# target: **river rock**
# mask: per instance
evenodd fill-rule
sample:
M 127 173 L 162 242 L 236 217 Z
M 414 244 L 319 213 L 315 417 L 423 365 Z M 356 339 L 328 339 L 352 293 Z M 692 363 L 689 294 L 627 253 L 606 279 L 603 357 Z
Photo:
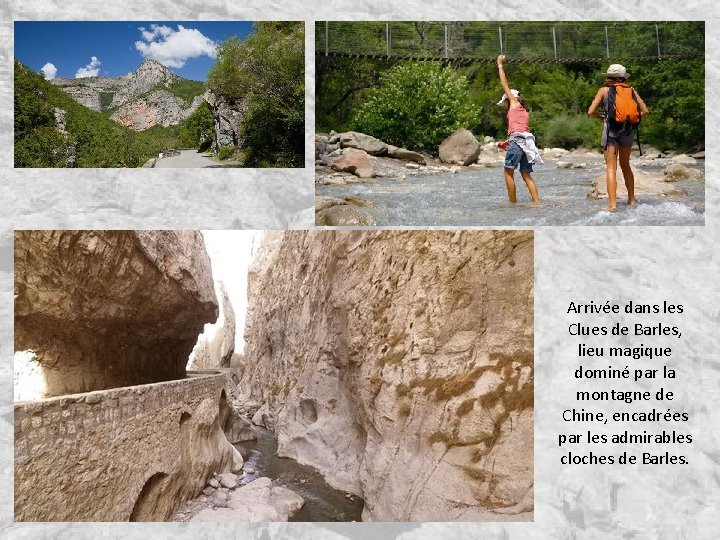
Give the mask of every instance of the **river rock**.
M 214 284 L 217 298 L 220 302 L 220 308 L 217 320 L 213 323 L 207 323 L 190 355 L 187 366 L 187 370 L 211 370 L 221 367 L 228 367 L 235 347 L 235 335 L 236 329 L 234 311 L 228 295 L 222 282 L 217 280 Z
M 563 161 L 557 161 L 556 166 L 558 168 L 563 169 L 567 169 L 572 167 L 572 163 L 571 162 Z
M 339 172 L 345 172 L 353 174 L 361 178 L 372 178 L 376 176 L 372 159 L 369 154 L 362 150 L 350 148 L 351 149 L 344 150 L 341 156 L 332 160 L 331 165 L 332 169 Z
M 439 148 L 439 157 L 442 162 L 466 166 L 476 161 L 480 154 L 481 148 L 479 143 L 473 134 L 468 129 L 459 129 L 442 142 Z
M 420 521 L 469 519 L 495 508 L 513 506 L 523 499 L 533 486 L 533 235 L 526 231 L 337 231 L 331 236 L 319 231 L 267 232 L 250 270 L 245 369 L 240 387 L 248 400 L 263 401 L 264 414 L 274 419 L 279 454 L 318 468 L 330 485 L 364 499 L 363 521 Z
M 235 473 L 227 472 L 226 473 L 218 474 L 217 479 L 221 486 L 230 489 L 235 489 L 238 484 L 238 477 Z
M 541 152 L 543 159 L 557 159 L 569 153 L 569 151 L 565 149 L 561 148 L 543 148 Z
M 663 174 L 656 172 L 647 173 L 633 167 L 635 193 L 662 196 L 666 196 L 685 195 L 687 193 L 667 183 Z M 596 176 L 592 182 L 590 191 L 587 196 L 588 198 L 595 199 L 607 198 L 606 176 L 604 172 Z M 628 196 L 621 170 L 618 167 L 617 176 L 617 186 L 616 195 L 619 200 Z
M 216 489 L 220 488 L 220 484 L 217 480 L 216 478 L 212 478 L 208 483 L 209 487 Z M 208 495 L 208 493 L 205 494 Z
M 371 226 L 375 224 L 374 220 L 370 214 L 353 206 L 347 205 L 335 206 L 321 210 L 315 214 L 315 224 L 319 226 Z
M 205 509 L 192 518 L 190 522 L 267 522 L 286 521 L 304 506 L 304 501 L 299 495 L 288 489 L 274 486 L 269 478 L 261 477 L 231 493 L 226 503 L 228 508 Z
M 393 158 L 417 163 L 423 165 L 427 163 L 425 158 L 422 154 L 403 148 L 396 147 L 388 144 L 387 151 L 387 156 Z
M 691 157 L 686 154 L 680 154 L 675 156 L 670 159 L 671 163 L 675 164 L 688 165 L 692 165 L 696 164 L 697 160 L 695 158 Z
M 342 148 L 352 148 L 361 150 L 371 155 L 384 155 L 388 153 L 388 145 L 384 142 L 367 134 L 351 131 L 349 132 L 341 133 L 339 136 L 339 143 Z
M 212 282 L 211 266 L 200 232 L 196 231 L 17 231 L 15 239 L 15 346 L 17 351 L 32 350 L 45 380 L 44 388 L 38 388 L 37 398 L 184 378 L 187 358 L 204 324 L 216 318 L 218 306 Z
M 674 182 L 680 180 L 688 179 L 692 178 L 697 179 L 705 178 L 702 172 L 685 166 L 679 163 L 672 163 L 666 167 L 663 172 L 664 176 L 666 182 Z

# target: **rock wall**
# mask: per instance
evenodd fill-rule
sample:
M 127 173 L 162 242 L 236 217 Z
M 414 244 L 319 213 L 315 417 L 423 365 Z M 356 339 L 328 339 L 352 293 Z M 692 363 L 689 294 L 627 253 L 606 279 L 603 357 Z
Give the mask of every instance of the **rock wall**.
M 365 498 L 364 521 L 532 520 L 533 480 L 533 235 L 527 231 L 307 231 L 266 233 L 249 277 L 249 304 L 244 362 L 240 387 L 245 402 L 261 405 L 253 420 L 276 431 L 280 454 L 319 468 L 330 484 Z
M 247 107 L 247 103 L 243 102 L 238 104 L 231 103 L 223 96 L 217 95 L 211 91 L 207 91 L 202 98 L 208 103 L 215 122 L 215 138 L 213 144 L 215 150 L 227 146 L 234 146 L 240 148 L 244 145 L 241 122 Z
M 216 295 L 220 301 L 220 311 L 216 323 L 206 324 L 204 329 L 190 355 L 187 367 L 188 370 L 206 370 L 221 367 L 229 367 L 235 347 L 235 336 L 236 328 L 234 311 L 228 295 L 222 282 L 215 280 L 215 289 Z
M 226 401 L 224 390 L 227 380 L 224 374 L 88 393 L 15 404 L 14 500 L 16 521 L 152 521 L 167 520 L 182 502 L 199 494 L 213 472 L 240 469 L 243 460 L 225 437 L 219 423 Z
M 31 360 L 25 352 L 24 372 L 42 373 L 33 379 L 43 385 L 29 387 L 33 381 L 16 380 L 16 392 L 29 399 L 183 378 L 188 357 L 205 323 L 217 319 L 217 306 L 209 259 L 200 233 L 196 231 L 18 231 L 15 235 L 15 352 L 34 351 Z

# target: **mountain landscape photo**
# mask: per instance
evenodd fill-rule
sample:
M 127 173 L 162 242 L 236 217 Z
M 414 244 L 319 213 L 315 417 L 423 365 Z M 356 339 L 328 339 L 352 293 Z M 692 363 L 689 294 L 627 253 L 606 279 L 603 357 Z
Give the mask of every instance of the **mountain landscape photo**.
M 145 23 L 125 22 L 16 22 L 14 123 L 15 167 L 298 167 L 304 165 L 304 25 L 299 22 L 239 22 Z

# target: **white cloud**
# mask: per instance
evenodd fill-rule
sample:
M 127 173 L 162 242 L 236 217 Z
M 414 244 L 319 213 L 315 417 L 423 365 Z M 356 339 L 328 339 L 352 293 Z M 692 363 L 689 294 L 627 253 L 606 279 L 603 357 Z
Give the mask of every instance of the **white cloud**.
M 139 27 L 143 39 L 135 42 L 135 47 L 144 58 L 154 59 L 167 67 L 178 68 L 183 67 L 188 59 L 202 56 L 217 57 L 217 43 L 205 36 L 199 30 L 186 28 L 181 25 L 175 30 L 168 26 L 152 24 L 149 30 L 143 27 Z
M 78 69 L 75 75 L 75 78 L 79 78 L 92 77 L 98 76 L 99 71 L 99 67 L 101 63 L 96 56 L 92 56 L 90 63 L 85 66 Z
M 46 80 L 51 80 L 55 78 L 57 73 L 57 68 L 52 63 L 48 62 L 39 70 L 44 74 Z

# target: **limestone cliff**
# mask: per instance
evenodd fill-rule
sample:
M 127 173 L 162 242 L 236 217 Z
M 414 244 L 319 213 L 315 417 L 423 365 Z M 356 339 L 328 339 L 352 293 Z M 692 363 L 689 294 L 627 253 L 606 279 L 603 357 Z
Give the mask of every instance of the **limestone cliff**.
M 222 282 L 215 280 L 215 291 L 220 303 L 220 310 L 217 321 L 205 325 L 204 329 L 191 353 L 187 366 L 189 370 L 210 370 L 220 367 L 229 367 L 235 346 L 235 336 L 236 328 L 234 311 L 228 295 Z
M 261 406 L 253 420 L 276 431 L 280 453 L 319 468 L 330 484 L 365 498 L 364 521 L 531 520 L 533 476 L 533 243 L 531 231 L 470 231 L 436 232 L 417 231 L 267 232 L 250 273 L 246 344 L 240 388 L 246 402 Z
M 197 97 L 188 103 L 171 92 L 172 86 L 186 81 L 155 60 L 145 60 L 136 70 L 121 77 L 90 77 L 75 79 L 57 77 L 51 81 L 78 102 L 87 107 L 98 112 L 116 109 L 110 118 L 136 130 L 144 130 L 156 125 L 168 126 L 178 124 L 192 113 L 202 101 L 201 96 L 205 86 L 197 81 Z
M 34 351 L 27 368 L 43 375 L 37 379 L 45 387 L 23 399 L 42 397 L 183 378 L 188 357 L 205 323 L 216 320 L 218 307 L 213 285 L 210 263 L 201 234 L 196 231 L 18 231 L 15 236 L 15 351 Z

